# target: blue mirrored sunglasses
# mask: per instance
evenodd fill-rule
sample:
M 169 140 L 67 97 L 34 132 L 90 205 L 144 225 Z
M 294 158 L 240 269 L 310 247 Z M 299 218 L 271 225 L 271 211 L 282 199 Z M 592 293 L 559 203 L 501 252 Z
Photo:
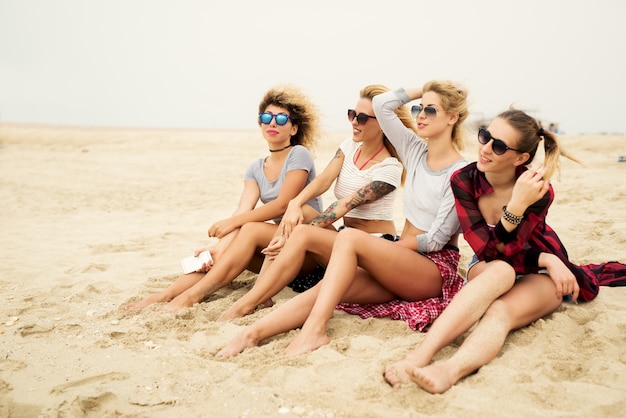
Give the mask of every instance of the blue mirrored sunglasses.
M 276 118 L 275 119 L 277 125 L 282 126 L 286 125 L 289 120 L 291 120 L 290 116 L 283 113 L 275 114 L 268 112 L 264 112 L 259 115 L 259 121 L 263 124 L 267 125 L 271 123 L 272 119 Z

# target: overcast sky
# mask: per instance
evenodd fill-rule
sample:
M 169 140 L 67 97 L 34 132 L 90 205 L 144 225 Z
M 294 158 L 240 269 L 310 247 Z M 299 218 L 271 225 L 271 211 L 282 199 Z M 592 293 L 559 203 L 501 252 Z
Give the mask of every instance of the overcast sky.
M 349 131 L 345 110 L 355 105 L 360 87 L 379 82 L 391 88 L 420 86 L 429 79 L 446 78 L 462 82 L 469 90 L 473 118 L 489 118 L 511 105 L 530 111 L 545 122 L 557 122 L 564 133 L 626 133 L 626 63 L 626 4 L 621 0 L 474 0 L 387 0 L 243 1 L 175 0 L 0 0 L 0 121 L 109 126 L 256 129 L 257 105 L 264 92 L 276 82 L 292 82 L 302 87 L 320 105 L 326 129 Z

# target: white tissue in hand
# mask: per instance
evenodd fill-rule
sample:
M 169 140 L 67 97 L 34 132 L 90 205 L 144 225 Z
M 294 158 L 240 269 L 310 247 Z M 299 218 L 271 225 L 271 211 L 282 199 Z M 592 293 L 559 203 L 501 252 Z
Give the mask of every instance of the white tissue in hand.
M 181 262 L 184 274 L 188 274 L 196 271 L 201 268 L 203 264 L 212 264 L 212 257 L 210 251 L 205 251 L 201 253 L 196 257 L 192 256 L 184 258 Z

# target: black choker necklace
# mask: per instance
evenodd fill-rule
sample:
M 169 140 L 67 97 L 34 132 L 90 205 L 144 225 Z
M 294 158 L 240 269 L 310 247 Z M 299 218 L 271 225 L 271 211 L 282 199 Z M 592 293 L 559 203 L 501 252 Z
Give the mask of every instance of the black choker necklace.
M 279 152 L 287 149 L 291 147 L 293 145 L 291 144 L 288 145 L 282 148 L 275 150 L 269 149 L 269 151 L 273 153 L 275 152 Z

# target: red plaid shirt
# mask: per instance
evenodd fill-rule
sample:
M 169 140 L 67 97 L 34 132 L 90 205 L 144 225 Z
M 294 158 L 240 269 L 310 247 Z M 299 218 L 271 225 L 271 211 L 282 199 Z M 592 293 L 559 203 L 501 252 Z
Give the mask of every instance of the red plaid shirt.
M 583 266 L 576 266 L 569 261 L 566 249 L 553 229 L 548 226 L 545 221 L 548 210 L 555 196 L 552 185 L 545 195 L 526 210 L 522 223 L 509 233 L 500 222 L 494 227 L 488 225 L 479 210 L 478 199 L 483 195 L 492 193 L 493 189 L 482 172 L 478 170 L 474 162 L 452 174 L 451 181 L 457 212 L 465 239 L 481 261 L 503 260 L 509 263 L 518 274 L 537 273 L 539 269 L 538 260 L 540 252 L 550 253 L 558 256 L 576 276 L 580 289 L 579 301 L 587 301 L 593 299 L 598 294 L 599 278 Z M 528 168 L 519 165 L 516 172 L 517 178 Z M 497 251 L 496 244 L 504 244 L 504 252 Z

